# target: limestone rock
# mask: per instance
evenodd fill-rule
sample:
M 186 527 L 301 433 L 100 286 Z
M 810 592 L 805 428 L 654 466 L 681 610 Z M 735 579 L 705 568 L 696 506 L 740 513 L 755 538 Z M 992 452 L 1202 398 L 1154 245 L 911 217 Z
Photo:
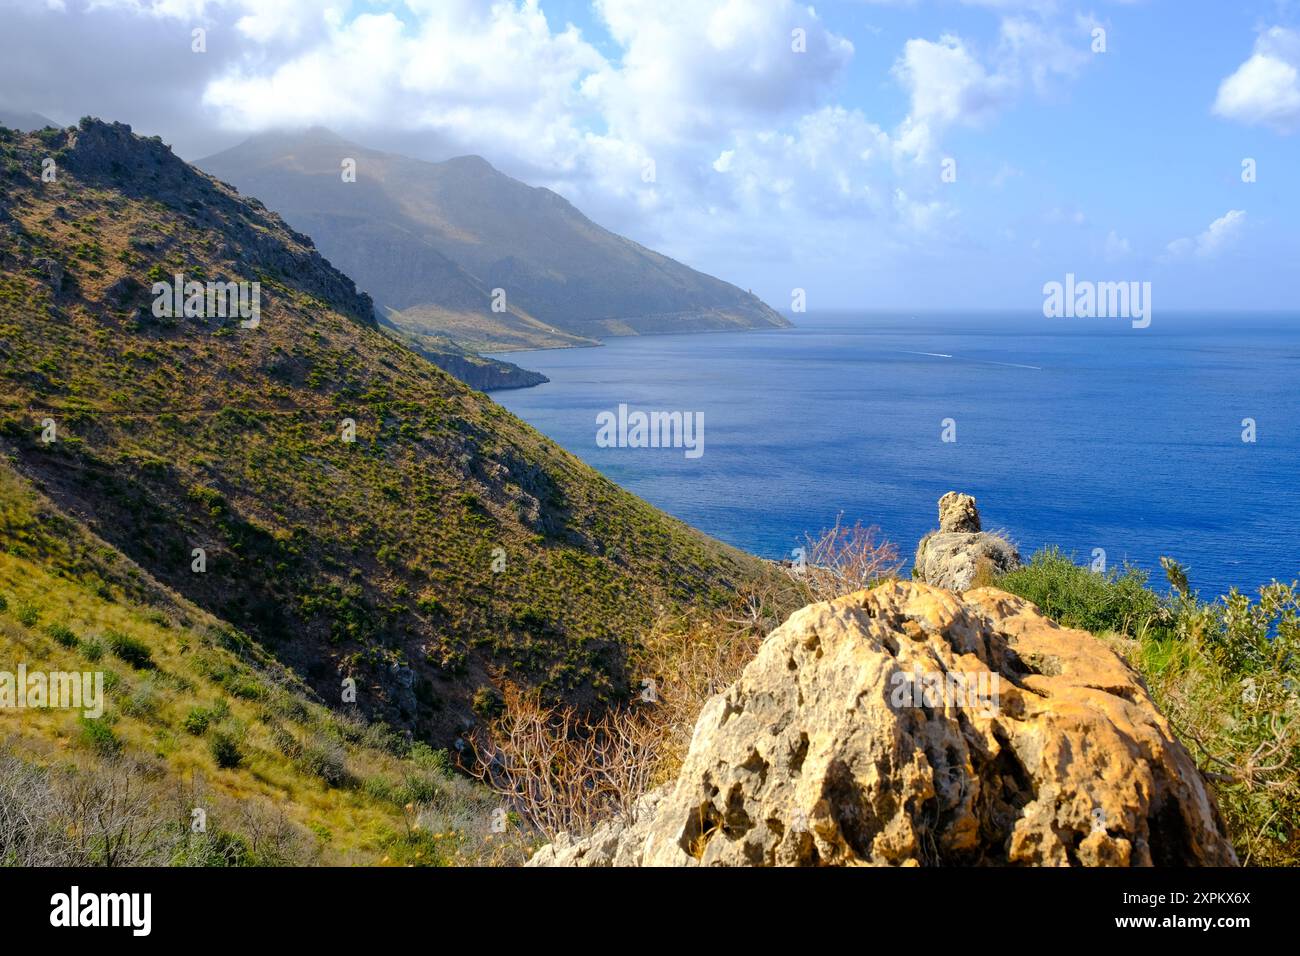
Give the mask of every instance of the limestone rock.
M 978 532 L 982 530 L 976 500 L 973 496 L 951 491 L 940 497 L 939 506 L 940 531 L 948 532 Z
M 1188 753 L 1155 707 L 1136 673 L 1089 633 L 1057 627 L 1025 600 L 987 587 L 959 595 L 915 582 L 894 582 L 800 610 L 769 636 L 737 682 L 705 704 L 678 779 L 644 799 L 633 819 L 604 825 L 586 840 L 563 837 L 537 853 L 529 865 L 1234 865 L 1236 859 L 1212 796 Z
M 1014 546 L 1002 536 L 981 530 L 981 521 L 974 497 L 949 491 L 939 499 L 940 530 L 928 534 L 919 542 L 914 562 L 913 577 L 924 582 L 956 591 L 964 591 L 972 587 L 978 578 L 995 576 L 1014 569 L 1020 565 L 1020 557 Z

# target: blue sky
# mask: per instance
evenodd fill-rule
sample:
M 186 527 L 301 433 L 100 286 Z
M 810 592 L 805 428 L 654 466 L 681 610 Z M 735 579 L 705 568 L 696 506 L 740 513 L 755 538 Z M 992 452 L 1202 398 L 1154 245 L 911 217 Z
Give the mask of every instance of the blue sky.
M 0 0 L 0 106 L 37 110 L 65 122 L 91 112 L 161 136 L 192 160 L 265 128 L 323 124 L 366 144 L 436 159 L 473 151 L 521 179 L 558 190 L 601 224 L 754 291 L 781 309 L 801 287 L 811 308 L 1037 309 L 1043 284 L 1069 272 L 1098 281 L 1151 281 L 1155 309 L 1292 309 L 1297 240 L 1300 112 L 1300 10 L 1294 2 L 1197 0 L 842 0 L 812 7 L 785 0 L 409 0 L 350 5 L 309 0 Z M 189 50 L 194 27 L 208 31 L 206 55 Z M 1257 163 L 1257 182 L 1241 181 L 1246 157 Z M 944 160 L 956 161 L 956 182 L 941 181 Z M 1091 50 L 1097 28 L 1105 30 L 1105 53 Z M 804 30 L 806 50 L 791 49 L 794 29 Z

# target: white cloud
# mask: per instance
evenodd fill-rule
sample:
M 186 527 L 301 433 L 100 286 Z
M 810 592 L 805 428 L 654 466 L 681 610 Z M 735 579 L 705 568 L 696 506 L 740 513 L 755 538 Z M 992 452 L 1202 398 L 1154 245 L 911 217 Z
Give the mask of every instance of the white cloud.
M 1213 221 L 1205 230 L 1195 237 L 1178 239 L 1168 244 L 1165 258 L 1169 260 L 1189 258 L 1210 258 L 1224 251 L 1237 242 L 1245 226 L 1246 214 L 1244 210 L 1231 210 L 1223 216 Z
M 1015 100 L 1026 88 L 1041 96 L 1051 94 L 1057 79 L 1074 77 L 1090 58 L 1084 41 L 1089 21 L 1076 19 L 1071 29 L 1052 21 L 1009 16 L 1001 20 L 997 42 L 985 65 L 966 41 L 954 34 L 945 34 L 935 41 L 920 38 L 908 40 L 892 72 L 910 96 L 911 111 L 898 132 L 904 149 L 926 159 L 946 129 L 958 125 L 977 127 L 985 124 Z
M 1052 2 L 983 0 L 988 22 L 968 33 L 914 36 L 899 45 L 896 60 L 859 64 L 854 88 L 841 88 L 856 55 L 850 40 L 835 33 L 804 0 L 588 0 L 597 28 L 581 31 L 555 18 L 553 0 L 278 0 L 92 0 L 112 8 L 127 31 L 187 35 L 190 24 L 210 24 L 209 42 L 227 43 L 221 54 L 194 64 L 183 42 L 184 110 L 191 111 L 193 89 L 203 90 L 197 125 L 232 132 L 323 124 L 361 142 L 430 157 L 478 152 L 515 176 L 556 189 L 597 221 L 703 268 L 816 260 L 840 269 L 844 250 L 859 250 L 869 267 L 887 273 L 886 258 L 939 256 L 954 243 L 965 243 L 957 202 L 973 193 L 942 186 L 936 162 L 952 130 L 987 126 L 1020 97 L 1049 95 L 1087 62 L 1088 31 Z M 888 79 L 882 109 L 901 107 L 889 123 L 838 101 Z M 1003 188 L 1020 172 L 1004 161 L 990 181 Z M 795 30 L 803 31 L 804 53 L 791 48 Z M 648 182 L 643 174 L 651 160 L 657 174 Z
M 813 9 L 782 0 L 595 0 L 595 8 L 622 53 L 617 66 L 611 65 L 590 89 L 613 133 L 654 148 L 710 137 L 720 131 L 809 109 L 852 59 L 853 44 L 825 28 Z M 803 30 L 805 52 L 794 52 L 792 32 Z
M 936 140 L 944 129 L 955 124 L 977 125 L 994 114 L 1010 94 L 1009 83 L 1005 78 L 990 76 L 960 38 L 953 35 L 944 35 L 937 42 L 924 39 L 909 39 L 893 69 L 895 76 L 910 96 L 911 110 L 899 133 L 906 150 L 922 157 L 929 156 Z
M 467 0 L 441 0 L 437 3 L 407 3 L 408 9 L 421 15 L 413 25 L 391 12 L 358 15 L 348 20 L 326 10 L 322 40 L 268 70 L 260 59 L 250 59 L 208 84 L 204 99 L 228 128 L 249 129 L 317 124 L 392 127 L 435 131 L 486 153 L 512 155 L 547 166 L 568 167 L 582 146 L 581 118 L 590 109 L 582 89 L 585 80 L 610 68 L 604 57 L 572 28 L 554 31 L 535 0 L 486 6 Z
M 1131 248 L 1129 240 L 1118 235 L 1115 230 L 1111 230 L 1106 237 L 1103 249 L 1103 256 L 1108 261 L 1114 261 L 1126 258 L 1131 254 Z
M 1300 33 L 1283 27 L 1273 27 L 1261 33 L 1256 41 L 1252 55 L 1233 73 L 1221 82 L 1212 111 L 1221 117 L 1252 125 L 1264 125 L 1288 134 L 1300 127 Z

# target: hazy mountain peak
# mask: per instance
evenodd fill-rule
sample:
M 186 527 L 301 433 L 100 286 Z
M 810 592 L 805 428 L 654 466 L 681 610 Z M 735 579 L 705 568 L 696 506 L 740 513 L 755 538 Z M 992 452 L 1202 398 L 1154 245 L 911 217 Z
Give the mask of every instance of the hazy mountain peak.
M 312 235 L 324 253 L 395 314 L 392 321 L 414 332 L 444 332 L 473 347 L 521 348 L 584 344 L 601 337 L 633 334 L 785 327 L 790 323 L 754 296 L 602 228 L 553 191 L 528 185 L 501 172 L 480 155 L 466 155 L 435 163 L 369 150 L 308 131 L 251 142 L 197 162 L 202 168 L 260 198 L 298 228 Z M 354 183 L 336 176 L 343 155 L 364 155 Z M 500 299 L 494 289 L 504 294 L 505 312 L 492 308 Z
M 30 132 L 49 127 L 58 128 L 60 124 L 39 113 L 29 111 L 0 108 L 0 126 L 22 132 Z

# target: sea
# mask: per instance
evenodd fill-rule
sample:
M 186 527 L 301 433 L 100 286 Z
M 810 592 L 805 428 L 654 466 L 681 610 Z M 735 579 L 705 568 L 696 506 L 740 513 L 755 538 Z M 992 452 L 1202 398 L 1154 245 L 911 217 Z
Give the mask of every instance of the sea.
M 985 529 L 1006 533 L 1026 558 L 1044 546 L 1056 545 L 1083 565 L 1138 566 L 1163 590 L 1162 554 L 1180 561 L 1203 598 L 1300 577 L 1300 315 L 1211 313 L 1158 314 L 1145 330 L 1117 319 L 1055 319 L 995 312 L 926 314 L 875 311 L 795 314 L 793 329 L 613 338 L 600 347 L 508 353 L 496 356 L 547 374 L 548 385 L 492 393 L 492 398 L 629 491 L 708 534 L 764 558 L 786 558 L 810 535 L 841 521 L 877 526 L 909 561 L 919 537 L 937 526 L 937 499 L 951 489 L 976 496 Z M 683 412 L 702 425 L 702 448 L 632 446 L 600 423 L 616 420 L 622 412 Z

